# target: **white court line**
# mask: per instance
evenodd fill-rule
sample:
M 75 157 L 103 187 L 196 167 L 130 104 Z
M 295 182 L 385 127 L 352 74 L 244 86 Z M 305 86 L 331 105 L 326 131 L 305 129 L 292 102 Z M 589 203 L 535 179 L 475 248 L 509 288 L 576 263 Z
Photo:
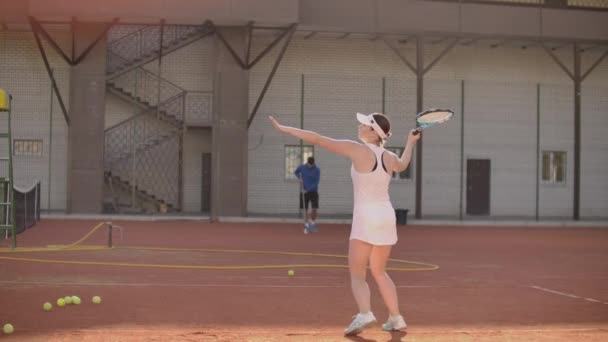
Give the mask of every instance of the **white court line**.
M 310 276 L 299 276 L 297 275 L 289 278 L 306 279 L 343 279 L 344 277 L 321 276 L 314 277 Z M 285 276 L 260 276 L 260 278 L 269 279 L 284 279 L 287 277 Z
M 450 286 L 432 285 L 399 285 L 395 287 L 398 288 L 446 288 Z
M 549 289 L 533 285 L 529 287 L 539 290 L 559 295 L 576 299 L 580 299 L 585 300 L 591 302 L 599 303 L 608 305 L 608 302 L 605 302 L 598 300 L 590 298 L 582 297 L 572 294 L 570 294 Z
M 60 282 L 38 281 L 18 281 L 0 280 L 0 284 L 9 285 L 33 285 L 62 286 L 118 286 L 135 287 L 139 286 L 144 287 L 225 287 L 248 288 L 345 288 L 350 286 L 348 285 L 334 285 L 330 284 L 318 285 L 287 285 L 265 284 L 254 284 L 250 285 L 242 284 L 202 284 L 170 283 L 111 283 L 89 282 Z M 401 285 L 396 288 L 444 288 L 448 286 L 419 285 Z
M 39 281 L 41 282 L 33 281 L 0 281 L 0 284 L 27 285 L 74 286 L 72 285 L 85 286 L 118 286 L 135 287 L 139 286 L 144 287 L 226 287 L 249 288 L 341 288 L 346 287 L 341 285 L 286 285 L 264 284 L 253 284 L 249 285 L 235 284 L 194 284 L 172 283 L 106 283 L 84 282 L 49 282 Z

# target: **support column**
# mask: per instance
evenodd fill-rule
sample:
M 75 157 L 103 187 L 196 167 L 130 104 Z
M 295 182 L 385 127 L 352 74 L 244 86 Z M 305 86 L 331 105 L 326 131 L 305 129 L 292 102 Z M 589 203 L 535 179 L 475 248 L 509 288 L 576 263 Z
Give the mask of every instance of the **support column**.
M 216 44 L 218 50 L 214 86 L 214 119 L 212 137 L 212 189 L 211 217 L 214 221 L 221 216 L 245 216 L 247 211 L 248 131 L 249 103 L 249 72 L 237 62 L 225 44 Z M 230 44 L 235 51 L 241 55 L 246 53 L 247 47 L 248 31 L 247 27 L 238 27 L 234 28 L 221 28 L 223 36 Z
M 104 147 L 106 46 L 106 42 L 103 38 L 92 49 L 86 57 L 78 64 L 71 68 L 70 79 L 70 90 L 69 111 L 70 123 L 68 133 L 68 173 L 67 192 L 68 196 L 67 211 L 71 213 L 101 213 L 103 198 L 103 169 Z M 107 24 L 75 23 L 75 37 L 76 49 L 78 53 L 96 39 L 103 30 L 107 28 Z

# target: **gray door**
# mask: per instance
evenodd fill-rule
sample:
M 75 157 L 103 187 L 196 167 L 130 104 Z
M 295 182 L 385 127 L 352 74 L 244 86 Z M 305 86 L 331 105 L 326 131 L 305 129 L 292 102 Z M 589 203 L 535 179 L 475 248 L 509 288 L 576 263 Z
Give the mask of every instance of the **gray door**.
M 210 212 L 211 176 L 211 153 L 202 153 L 202 176 L 201 191 L 202 189 L 201 196 L 201 211 L 206 212 Z
M 489 215 L 490 211 L 490 180 L 491 164 L 489 159 L 467 159 L 467 172 L 466 213 L 470 215 Z

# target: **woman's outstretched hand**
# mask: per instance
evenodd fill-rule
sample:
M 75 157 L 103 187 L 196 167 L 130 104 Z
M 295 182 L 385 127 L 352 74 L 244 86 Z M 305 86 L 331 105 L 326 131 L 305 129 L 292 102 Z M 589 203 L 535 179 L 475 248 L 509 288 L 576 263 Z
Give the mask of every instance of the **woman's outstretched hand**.
M 276 130 L 280 132 L 285 132 L 285 126 L 282 125 L 278 123 L 278 122 L 273 116 L 269 116 L 269 119 L 273 125 Z

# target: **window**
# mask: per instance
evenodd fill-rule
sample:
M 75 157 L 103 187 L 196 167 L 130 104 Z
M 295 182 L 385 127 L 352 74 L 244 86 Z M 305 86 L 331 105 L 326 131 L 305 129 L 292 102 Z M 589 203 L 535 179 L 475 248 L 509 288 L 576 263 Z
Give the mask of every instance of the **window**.
M 308 158 L 314 155 L 314 147 L 311 145 L 285 145 L 285 180 L 295 180 L 296 178 L 294 174 L 295 169 L 302 164 L 306 162 Z
M 405 170 L 400 173 L 393 173 L 392 179 L 397 180 L 410 180 L 411 178 L 411 170 L 413 166 L 413 157 L 412 155 L 412 159 L 406 170 Z M 399 158 L 402 155 L 404 148 L 398 147 L 385 147 L 385 149 L 396 154 Z
M 561 184 L 565 183 L 566 179 L 566 152 L 556 151 L 542 151 L 542 181 L 548 183 L 554 183 Z
M 14 150 L 13 154 L 16 156 L 42 156 L 42 140 L 20 139 L 14 139 Z

